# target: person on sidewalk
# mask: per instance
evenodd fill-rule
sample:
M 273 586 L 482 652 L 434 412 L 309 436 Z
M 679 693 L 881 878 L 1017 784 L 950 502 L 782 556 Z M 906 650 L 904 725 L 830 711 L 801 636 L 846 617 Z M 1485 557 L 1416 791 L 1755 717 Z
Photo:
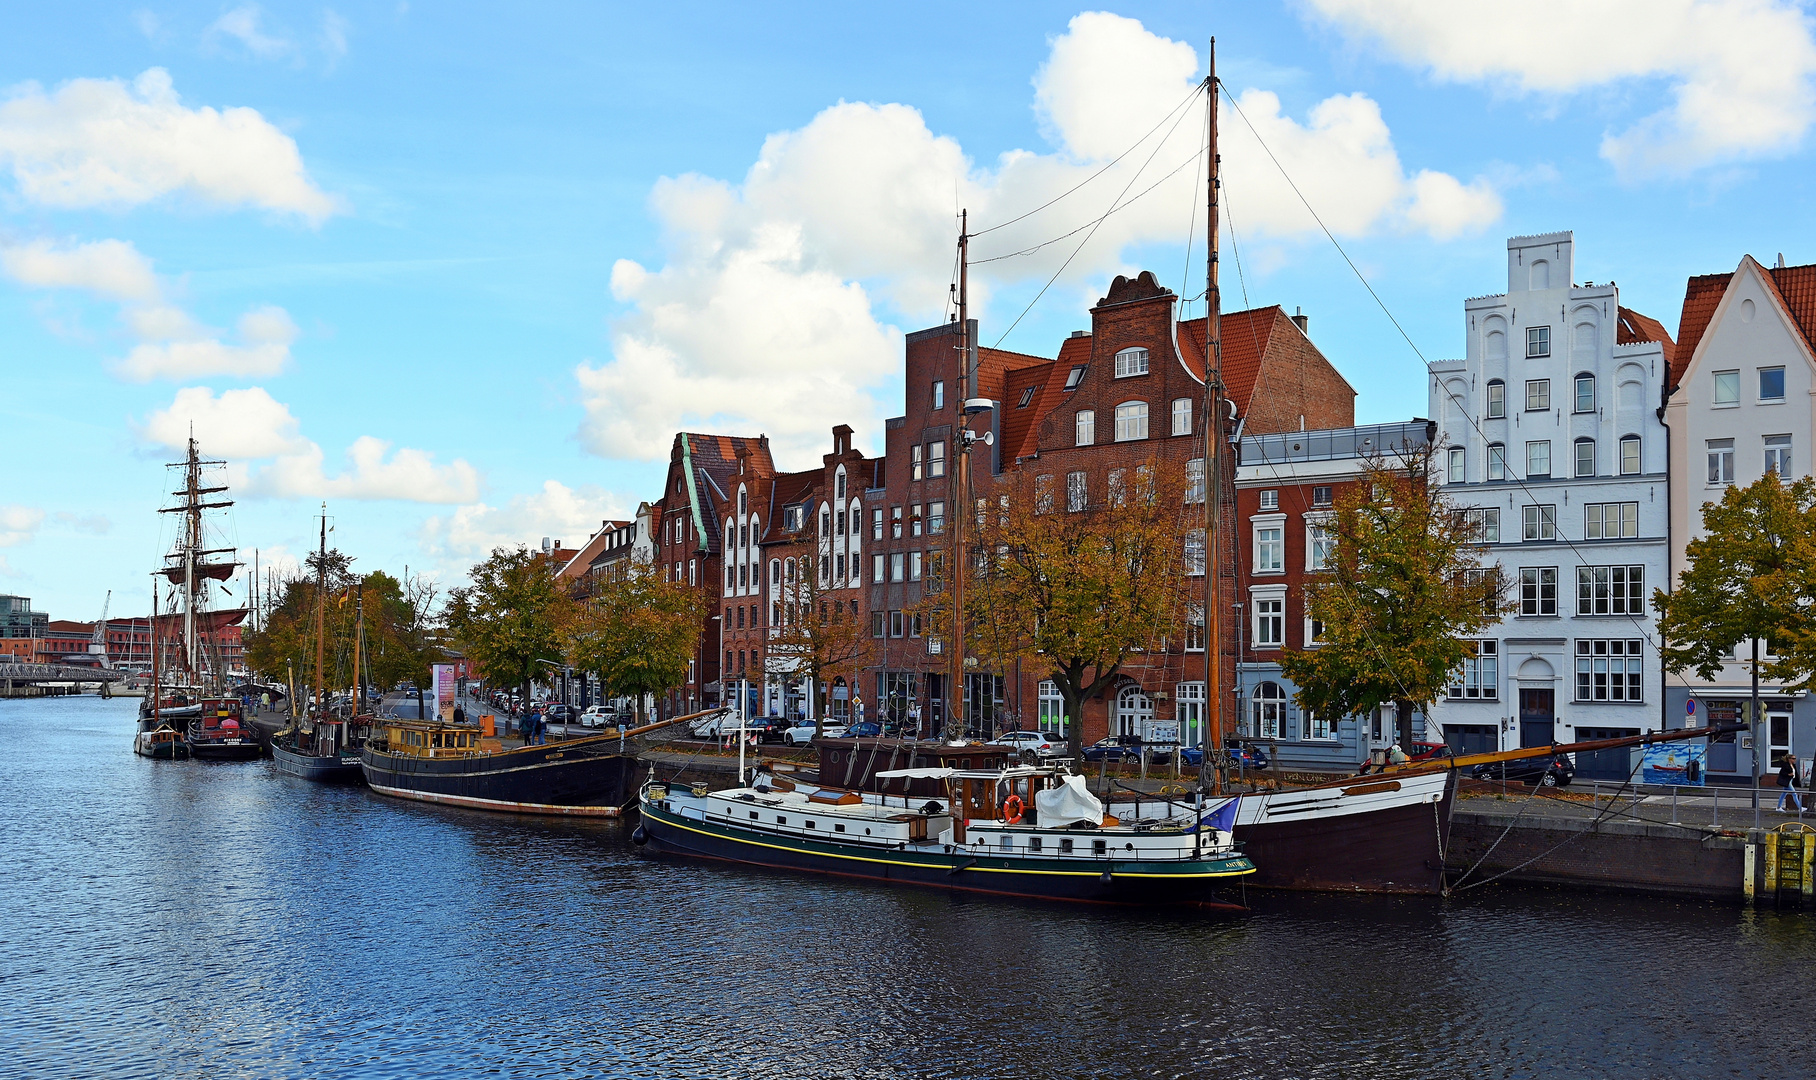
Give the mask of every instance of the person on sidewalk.
M 1795 804 L 1800 818 L 1803 814 L 1803 806 L 1797 789 L 1801 786 L 1798 772 L 1797 759 L 1790 753 L 1782 756 L 1777 776 L 1782 790 L 1777 807 L 1777 812 L 1784 812 L 1787 799 Z

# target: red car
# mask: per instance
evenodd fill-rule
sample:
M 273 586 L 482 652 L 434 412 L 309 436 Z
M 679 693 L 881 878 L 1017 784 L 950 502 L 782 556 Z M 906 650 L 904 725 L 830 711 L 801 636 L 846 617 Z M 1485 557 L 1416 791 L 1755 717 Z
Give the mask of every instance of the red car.
M 1451 753 L 1445 743 L 1415 742 L 1411 743 L 1408 752 L 1409 760 L 1415 762 L 1432 760 L 1449 757 Z

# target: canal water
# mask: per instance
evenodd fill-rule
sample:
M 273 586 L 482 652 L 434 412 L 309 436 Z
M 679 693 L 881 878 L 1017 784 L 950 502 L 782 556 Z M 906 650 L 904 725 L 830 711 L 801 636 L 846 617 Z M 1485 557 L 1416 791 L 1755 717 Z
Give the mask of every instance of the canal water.
M 362 789 L 327 788 L 276 774 L 269 763 L 147 762 L 129 752 L 135 700 L 0 701 L 0 868 L 0 1074 L 10 1077 L 311 1078 L 323 1077 L 924 1078 L 969 1077 L 1783 1077 L 1816 1074 L 1816 918 L 1693 903 L 1488 888 L 1457 901 L 1255 896 L 1255 914 L 1239 919 L 981 901 L 638 855 L 623 824 L 528 820 L 390 801 Z

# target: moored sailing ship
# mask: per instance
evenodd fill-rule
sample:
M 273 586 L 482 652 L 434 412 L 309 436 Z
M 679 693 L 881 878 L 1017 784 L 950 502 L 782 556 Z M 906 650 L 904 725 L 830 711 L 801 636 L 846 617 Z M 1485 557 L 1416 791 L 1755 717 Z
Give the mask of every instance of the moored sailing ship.
M 357 592 L 352 679 L 355 692 L 350 695 L 346 718 L 330 714 L 324 678 L 324 666 L 327 551 L 326 547 L 327 515 L 323 506 L 314 607 L 315 667 L 311 711 L 272 736 L 270 750 L 278 771 L 319 782 L 356 783 L 364 780 L 360 749 L 370 728 L 370 717 L 361 717 L 359 707 L 364 698 L 360 661 L 364 643 L 363 593 Z

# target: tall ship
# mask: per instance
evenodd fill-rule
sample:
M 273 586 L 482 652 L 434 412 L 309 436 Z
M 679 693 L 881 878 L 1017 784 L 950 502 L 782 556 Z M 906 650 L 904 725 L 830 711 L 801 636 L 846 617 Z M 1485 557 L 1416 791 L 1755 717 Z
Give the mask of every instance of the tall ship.
M 357 582 L 350 586 L 356 601 L 355 631 L 352 646 L 352 688 L 344 716 L 331 711 L 324 673 L 325 617 L 328 590 L 326 541 L 327 517 L 324 503 L 314 597 L 313 633 L 315 648 L 314 677 L 306 711 L 271 737 L 270 750 L 278 771 L 303 778 L 325 783 L 356 783 L 364 781 L 361 748 L 370 728 L 370 717 L 360 715 L 366 691 L 360 674 L 364 641 L 363 593 Z

